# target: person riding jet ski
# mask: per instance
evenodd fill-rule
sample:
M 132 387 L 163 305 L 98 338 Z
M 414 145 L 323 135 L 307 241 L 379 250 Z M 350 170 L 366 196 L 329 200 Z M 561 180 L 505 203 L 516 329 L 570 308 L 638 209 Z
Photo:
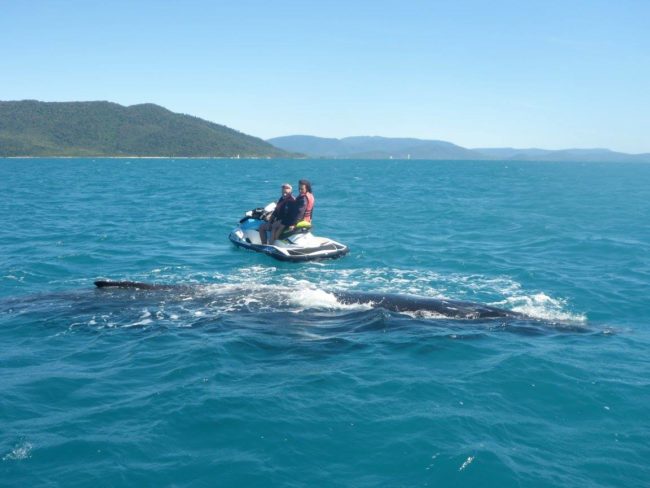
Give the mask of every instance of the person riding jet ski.
M 312 192 L 311 183 L 305 179 L 299 180 L 299 196 L 289 206 L 289 212 L 284 217 L 280 219 L 280 224 L 274 227 L 270 242 L 272 244 L 277 240 L 286 227 L 289 231 L 293 231 L 297 227 L 310 227 L 311 223 L 315 199 Z
M 292 186 L 288 183 L 284 183 L 281 188 L 281 196 L 276 205 L 274 210 L 269 218 L 269 220 L 261 224 L 259 231 L 261 242 L 263 244 L 267 244 L 267 233 L 271 231 L 271 236 L 275 235 L 276 228 L 285 225 L 281 222 L 289 220 L 293 211 L 292 206 L 295 201 L 295 199 L 292 194 Z M 275 239 L 271 239 L 271 244 Z
M 247 212 L 236 227 L 229 234 L 230 241 L 236 246 L 268 255 L 279 260 L 297 262 L 320 259 L 337 258 L 346 255 L 349 250 L 347 246 L 328 238 L 315 236 L 311 233 L 314 199 L 309 181 L 300 179 L 300 196 L 293 202 L 287 201 L 281 210 L 276 213 L 276 202 L 272 203 L 263 208 L 256 208 Z M 274 231 L 270 239 L 266 239 L 269 227 L 268 220 L 275 217 L 277 225 L 271 224 L 270 229 Z M 283 184 L 283 193 L 290 192 Z M 264 231 L 260 232 L 261 227 Z

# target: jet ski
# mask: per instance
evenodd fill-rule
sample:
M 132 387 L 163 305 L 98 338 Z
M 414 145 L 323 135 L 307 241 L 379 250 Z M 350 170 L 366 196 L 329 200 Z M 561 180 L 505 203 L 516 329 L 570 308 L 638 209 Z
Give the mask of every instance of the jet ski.
M 285 230 L 273 244 L 262 244 L 259 233 L 259 228 L 263 222 L 268 221 L 275 208 L 275 202 L 264 207 L 247 211 L 237 226 L 229 233 L 229 238 L 236 246 L 266 254 L 276 259 L 283 261 L 298 262 L 342 257 L 349 252 L 349 248 L 345 245 L 327 238 L 314 236 L 311 231 L 311 224 L 304 222 L 300 222 L 293 231 Z

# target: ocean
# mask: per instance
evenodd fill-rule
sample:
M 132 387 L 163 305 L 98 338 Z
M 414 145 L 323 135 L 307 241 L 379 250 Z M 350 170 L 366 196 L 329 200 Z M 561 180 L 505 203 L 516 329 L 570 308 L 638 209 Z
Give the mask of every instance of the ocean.
M 0 159 L 0 486 L 93 486 L 286 486 L 623 487 L 650 485 L 650 164 L 550 163 L 499 161 L 407 161 L 192 159 Z M 351 253 L 339 260 L 287 264 L 234 246 L 226 238 L 246 210 L 277 200 L 282 182 L 297 184 L 299 178 L 310 178 L 315 194 L 314 233 L 348 244 Z M 422 312 L 398 313 L 371 306 L 339 304 L 333 290 L 405 294 L 476 302 L 523 313 L 527 318 L 463 320 Z M 98 290 L 92 284 L 97 278 L 194 285 L 176 290 Z

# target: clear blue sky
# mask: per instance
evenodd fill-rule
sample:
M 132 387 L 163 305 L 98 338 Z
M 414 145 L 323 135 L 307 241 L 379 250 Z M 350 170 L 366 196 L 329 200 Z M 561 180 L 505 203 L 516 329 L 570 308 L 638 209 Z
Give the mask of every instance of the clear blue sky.
M 262 138 L 293 134 L 327 136 L 374 135 L 448 140 L 466 147 L 539 147 L 547 149 L 601 147 L 632 153 L 650 152 L 650 0 L 440 1 L 311 1 L 307 0 L 167 1 L 38 1 L 0 0 L 0 100 L 36 99 L 46 101 L 107 100 L 126 105 L 150 102 L 184 113 L 195 115 Z

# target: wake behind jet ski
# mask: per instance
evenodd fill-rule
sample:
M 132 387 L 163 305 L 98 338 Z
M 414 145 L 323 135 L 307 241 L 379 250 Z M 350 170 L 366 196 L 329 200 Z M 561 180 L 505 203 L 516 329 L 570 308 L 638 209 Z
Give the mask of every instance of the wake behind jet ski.
M 282 261 L 291 261 L 296 262 L 341 257 L 349 252 L 349 248 L 345 245 L 328 238 L 314 236 L 311 231 L 312 227 L 311 223 L 300 222 L 291 230 L 285 229 L 273 243 L 263 244 L 260 237 L 259 229 L 261 225 L 269 219 L 275 208 L 276 204 L 272 203 L 265 207 L 249 210 L 234 229 L 229 234 L 230 241 L 237 246 L 265 254 Z

